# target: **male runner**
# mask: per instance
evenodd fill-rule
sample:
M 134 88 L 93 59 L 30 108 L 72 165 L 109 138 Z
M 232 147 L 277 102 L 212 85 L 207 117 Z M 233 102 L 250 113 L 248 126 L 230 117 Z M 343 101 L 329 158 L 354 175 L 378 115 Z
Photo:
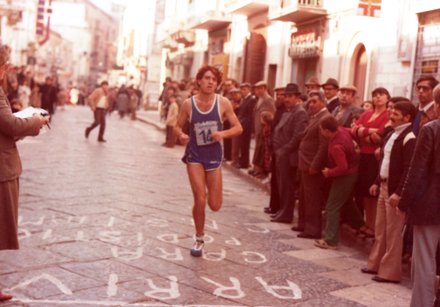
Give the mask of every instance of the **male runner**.
M 196 78 L 200 93 L 185 100 L 182 105 L 175 131 L 181 143 L 187 145 L 182 161 L 187 164 L 187 171 L 194 199 L 194 204 L 192 212 L 196 231 L 195 242 L 190 254 L 195 257 L 201 257 L 204 243 L 205 208 L 207 199 L 211 211 L 218 211 L 222 204 L 222 181 L 221 164 L 223 160 L 222 139 L 234 137 L 241 134 L 242 128 L 228 99 L 215 93 L 217 87 L 222 78 L 221 72 L 215 67 L 207 65 L 199 69 Z M 190 125 L 189 135 L 183 133 L 182 128 L 188 120 Z M 232 127 L 223 131 L 223 122 L 228 119 Z

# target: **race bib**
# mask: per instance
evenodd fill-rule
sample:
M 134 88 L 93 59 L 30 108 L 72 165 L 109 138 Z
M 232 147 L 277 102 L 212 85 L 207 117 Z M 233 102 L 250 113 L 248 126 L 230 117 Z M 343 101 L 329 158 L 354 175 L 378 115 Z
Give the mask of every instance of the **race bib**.
M 215 142 L 212 138 L 211 136 L 213 133 L 218 131 L 218 128 L 217 121 L 206 121 L 208 122 L 196 123 L 194 126 L 194 130 L 196 137 L 196 141 L 198 146 L 203 146 L 211 144 Z

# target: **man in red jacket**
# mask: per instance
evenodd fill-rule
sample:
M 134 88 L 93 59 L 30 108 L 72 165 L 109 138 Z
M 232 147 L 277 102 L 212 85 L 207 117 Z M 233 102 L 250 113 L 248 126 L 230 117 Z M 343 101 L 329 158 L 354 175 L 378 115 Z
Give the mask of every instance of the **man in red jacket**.
M 353 194 L 353 189 L 356 182 L 359 162 L 352 138 L 349 131 L 343 127 L 339 127 L 338 121 L 332 116 L 327 116 L 320 120 L 320 128 L 322 135 L 329 140 L 328 151 L 328 166 L 322 170 L 322 174 L 326 177 L 332 179 L 330 191 L 327 202 L 325 211 L 326 217 L 326 224 L 324 234 L 324 238 L 315 241 L 315 246 L 325 249 L 336 249 L 339 239 L 339 231 L 340 211 L 343 206 L 347 213 L 351 218 L 349 221 L 353 228 L 358 229 L 364 224 L 361 214 L 354 202 L 347 202 Z

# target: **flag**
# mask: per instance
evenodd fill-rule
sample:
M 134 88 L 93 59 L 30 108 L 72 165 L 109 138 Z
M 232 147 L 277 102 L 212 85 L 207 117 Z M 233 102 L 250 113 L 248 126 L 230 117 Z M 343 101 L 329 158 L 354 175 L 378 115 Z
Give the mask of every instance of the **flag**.
M 381 4 L 382 0 L 361 0 L 359 1 L 358 10 L 358 14 L 363 16 L 380 17 Z

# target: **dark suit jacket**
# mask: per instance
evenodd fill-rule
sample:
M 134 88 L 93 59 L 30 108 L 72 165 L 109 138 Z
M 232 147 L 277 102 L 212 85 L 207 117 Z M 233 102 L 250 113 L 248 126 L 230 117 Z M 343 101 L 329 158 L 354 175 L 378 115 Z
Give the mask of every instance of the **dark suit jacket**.
M 440 225 L 440 154 L 440 119 L 436 119 L 423 126 L 418 136 L 414 153 L 406 179 L 402 191 L 400 203 L 398 205 L 401 210 L 408 212 L 408 221 L 415 225 Z
M 19 119 L 12 114 L 11 107 L 2 89 L 0 87 L 0 182 L 10 181 L 18 178 L 22 171 L 22 168 L 20 159 L 16 144 L 16 139 L 22 137 L 32 135 L 38 135 L 40 130 L 40 122 L 38 118 Z
M 337 106 L 338 107 L 340 103 L 339 102 L 339 98 L 336 98 L 326 105 L 326 107 L 331 114 Z
M 395 193 L 399 195 L 401 194 L 402 190 L 409 168 L 413 154 L 416 142 L 416 138 L 412 130 L 412 126 L 410 125 L 398 136 L 394 142 L 390 155 L 388 185 L 388 191 L 389 195 Z M 392 130 L 385 138 L 381 150 L 380 168 L 383 162 L 384 148 L 389 139 L 393 133 Z M 380 178 L 378 175 L 376 182 L 377 185 L 380 181 Z
M 243 99 L 237 111 L 237 116 L 242 126 L 243 130 L 243 134 L 248 135 L 252 134 L 253 128 L 253 124 L 254 110 L 256 103 L 256 98 L 254 95 L 250 94 L 247 97 L 243 98 Z
M 341 126 L 348 128 L 350 128 L 354 118 L 358 117 L 363 111 L 363 109 L 359 107 L 352 105 L 350 105 L 345 111 L 342 116 L 338 121 Z M 334 109 L 332 115 L 336 116 L 339 111 L 340 107 L 341 106 L 339 106 Z
M 420 128 L 422 127 L 429 122 L 436 119 L 437 118 L 437 114 L 435 110 L 434 105 L 432 105 L 427 111 L 423 113 L 420 123 Z
M 328 148 L 328 141 L 320 132 L 319 123 L 322 118 L 330 114 L 328 110 L 325 108 L 313 116 L 311 116 L 303 137 L 300 143 L 299 148 L 299 155 L 298 166 L 299 170 L 306 171 L 311 168 L 319 171 L 325 167 L 327 158 Z
M 308 120 L 308 116 L 306 110 L 301 106 L 297 105 L 289 111 L 283 114 L 282 118 L 275 128 L 273 139 L 273 149 L 276 155 L 281 155 L 288 154 L 292 166 L 297 167 L 298 165 L 298 150 L 299 144 L 304 134 Z M 288 118 L 283 118 L 285 115 Z

